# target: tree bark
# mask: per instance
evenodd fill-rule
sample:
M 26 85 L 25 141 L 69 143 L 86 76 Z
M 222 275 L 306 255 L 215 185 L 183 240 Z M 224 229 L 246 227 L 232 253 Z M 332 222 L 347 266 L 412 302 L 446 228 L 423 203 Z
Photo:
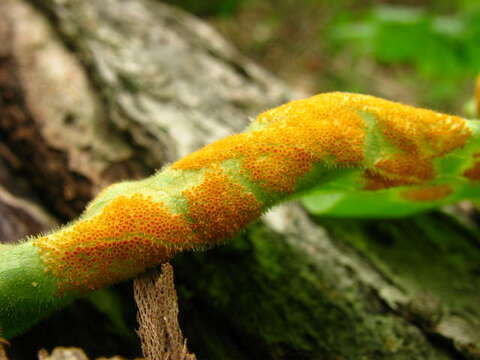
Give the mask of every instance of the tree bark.
M 244 57 L 208 26 L 186 13 L 153 0 L 1 0 L 0 9 L 0 240 L 11 243 L 29 234 L 45 230 L 78 215 L 90 198 L 104 186 L 120 179 L 142 177 L 208 143 L 243 129 L 255 114 L 299 96 Z M 476 227 L 443 212 L 395 220 L 356 220 L 316 218 L 308 215 L 298 204 L 290 203 L 274 209 L 225 246 L 203 253 L 185 254 L 174 260 L 180 306 L 181 323 L 191 351 L 202 359 L 480 359 L 480 244 Z M 82 330 L 82 322 L 74 324 Z

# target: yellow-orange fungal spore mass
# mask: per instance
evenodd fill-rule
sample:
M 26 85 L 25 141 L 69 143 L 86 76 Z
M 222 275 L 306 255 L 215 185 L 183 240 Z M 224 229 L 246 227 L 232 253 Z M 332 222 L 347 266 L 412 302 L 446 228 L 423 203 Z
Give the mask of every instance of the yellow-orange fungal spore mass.
M 428 180 L 434 176 L 432 159 L 440 157 L 453 150 L 463 146 L 472 134 L 465 120 L 459 117 L 450 115 L 437 113 L 431 110 L 421 109 L 365 95 L 338 93 L 320 94 L 304 101 L 308 102 L 309 106 L 300 105 L 306 109 L 311 105 L 321 108 L 325 107 L 332 110 L 330 117 L 342 122 L 344 118 L 343 114 L 350 112 L 363 112 L 373 115 L 376 123 L 386 140 L 400 150 L 395 156 L 387 155 L 376 162 L 375 169 L 387 177 L 393 177 L 391 184 L 399 181 L 401 177 L 405 177 L 407 182 L 420 182 Z M 294 103 L 283 105 L 285 109 L 283 116 L 275 116 L 277 113 L 276 108 L 259 117 L 260 122 L 283 122 L 282 117 L 289 117 L 291 112 L 302 114 L 295 108 L 298 106 Z M 332 128 L 336 133 L 338 129 Z M 329 138 L 334 139 L 334 135 Z
M 250 177 L 252 181 L 258 182 L 262 186 L 270 190 L 282 192 L 293 192 L 295 184 L 298 178 L 310 170 L 312 162 L 312 157 L 310 153 L 301 148 L 290 144 L 286 141 L 282 144 L 278 139 L 279 135 L 275 132 L 258 131 L 253 133 L 235 135 L 212 144 L 192 154 L 172 165 L 176 169 L 195 169 L 208 168 L 213 169 L 223 161 L 230 159 L 236 159 L 241 160 L 243 174 Z
M 471 180 L 476 181 L 480 181 L 480 162 L 475 162 L 473 166 L 464 172 L 464 176 Z
M 364 156 L 363 149 L 365 133 L 365 123 L 356 110 L 338 104 L 320 96 L 316 96 L 303 100 L 294 101 L 267 111 L 259 115 L 257 119 L 259 123 L 269 124 L 265 128 L 268 140 L 285 143 L 301 148 L 310 153 L 315 163 L 329 157 L 339 164 L 355 164 L 363 160 Z
M 472 133 L 463 118 L 399 104 L 370 96 L 344 93 L 328 93 L 288 103 L 260 114 L 250 131 L 225 138 L 189 155 L 172 165 L 177 170 L 203 170 L 204 181 L 182 192 L 188 206 L 188 214 L 175 214 L 162 203 L 140 194 L 115 198 L 96 215 L 50 235 L 39 238 L 33 242 L 38 247 L 47 270 L 59 279 L 63 290 L 80 290 L 95 289 L 132 276 L 167 259 L 178 251 L 206 244 L 213 244 L 230 237 L 260 215 L 263 206 L 246 187 L 227 175 L 222 169 L 233 171 L 240 165 L 238 177 L 253 182 L 267 191 L 292 193 L 299 179 L 311 170 L 313 164 L 323 162 L 327 165 L 359 167 L 364 170 L 365 188 L 373 190 L 403 185 L 422 184 L 435 178 L 433 160 L 464 145 Z M 448 196 L 452 190 L 446 184 L 408 190 L 402 193 L 406 199 L 418 201 L 432 201 Z M 372 125 L 377 127 L 375 134 L 380 133 L 389 144 L 387 150 L 374 148 L 381 139 L 365 144 Z M 480 161 L 463 174 L 472 180 L 480 180 Z M 233 159 L 237 162 L 223 163 Z
M 196 236 L 200 238 L 201 242 L 205 244 L 215 244 L 232 236 L 261 214 L 262 204 L 256 200 L 253 194 L 243 186 L 234 182 L 218 168 L 207 171 L 204 180 L 201 184 L 183 192 L 188 202 L 188 215 L 192 222 L 192 227 Z
M 402 178 L 388 178 L 376 172 L 366 169 L 363 176 L 366 181 L 363 190 L 377 190 L 384 189 L 401 186 L 410 185 L 413 183 L 409 180 Z
M 312 98 L 290 103 L 268 111 L 260 115 L 257 121 L 263 122 L 270 118 L 268 125 L 262 129 L 229 137 L 208 146 L 184 158 L 171 166 L 175 169 L 191 169 L 212 168 L 224 161 L 230 159 L 236 159 L 240 160 L 245 174 L 267 190 L 281 192 L 293 192 L 298 178 L 306 174 L 311 168 L 312 164 L 328 158 L 340 165 L 357 165 L 363 158 L 363 149 L 365 124 L 361 117 L 353 110 L 327 103 L 313 101 Z
M 176 252 L 186 248 L 190 248 L 197 242 L 184 215 L 172 214 L 162 203 L 153 201 L 150 197 L 137 194 L 130 197 L 120 196 L 107 205 L 99 214 L 90 219 L 82 221 L 56 233 L 36 239 L 34 243 L 39 249 L 46 269 L 60 280 L 59 291 L 71 290 L 82 291 L 97 289 L 109 284 L 131 277 L 147 268 L 167 260 Z
M 480 181 L 480 161 L 477 161 L 480 157 L 480 153 L 475 153 L 473 157 L 475 158 L 473 159 L 478 159 L 474 163 L 472 167 L 471 167 L 465 171 L 464 171 L 463 175 L 469 179 L 475 181 Z
M 238 158 L 247 151 L 247 147 L 249 143 L 247 134 L 237 134 L 217 141 L 204 147 L 199 150 L 188 155 L 171 165 L 173 169 L 184 170 L 198 170 L 200 169 L 218 166 L 219 163 L 229 159 L 234 159 Z
M 463 118 L 456 116 L 440 113 L 425 109 L 418 108 L 366 95 L 333 93 L 322 95 L 317 97 L 327 97 L 330 101 L 344 104 L 349 107 L 375 115 L 376 121 L 384 134 L 391 142 L 406 153 L 427 157 L 440 157 L 453 150 L 463 146 L 471 135 L 471 131 Z
M 387 181 L 374 181 L 373 186 L 367 173 L 367 188 L 380 187 L 380 182 L 387 186 L 395 186 L 400 183 L 406 184 L 421 183 L 430 180 L 435 176 L 432 160 L 463 146 L 471 135 L 471 131 L 465 120 L 459 117 L 435 112 L 430 110 L 416 108 L 366 95 L 335 93 L 316 95 L 313 99 L 332 108 L 346 108 L 374 115 L 375 122 L 387 141 L 399 150 L 397 154 L 383 155 L 375 162 L 373 171 L 381 174 L 373 177 L 387 179 Z
M 328 160 L 330 164 L 342 166 L 361 166 L 364 159 L 366 124 L 360 114 L 365 113 L 372 115 L 381 133 L 399 151 L 394 154 L 379 154 L 371 173 L 376 173 L 374 179 L 387 179 L 388 181 L 375 181 L 373 186 L 367 175 L 367 188 L 379 187 L 381 183 L 385 185 L 422 183 L 435 177 L 432 160 L 464 145 L 472 133 L 465 120 L 458 117 L 417 108 L 365 95 L 342 93 L 328 93 L 288 103 L 260 114 L 255 121 L 263 128 L 227 138 L 206 147 L 174 164 L 173 169 L 197 169 L 213 167 L 228 159 L 240 159 L 246 175 L 267 190 L 286 192 L 292 192 L 298 179 L 310 170 L 313 163 Z
M 426 186 L 421 188 L 411 189 L 406 190 L 401 193 L 401 196 L 405 199 L 413 201 L 424 202 L 428 202 L 432 201 L 441 200 L 449 195 L 454 191 L 447 185 L 434 185 L 430 186 Z
M 372 176 L 372 174 L 368 172 L 364 175 L 367 181 L 364 188 L 367 190 L 374 190 L 399 186 L 422 183 L 432 179 L 434 176 L 433 166 L 431 162 L 424 159 L 419 159 L 412 155 L 396 154 L 380 160 L 375 163 L 375 169 L 389 176 L 382 175 L 377 173 Z

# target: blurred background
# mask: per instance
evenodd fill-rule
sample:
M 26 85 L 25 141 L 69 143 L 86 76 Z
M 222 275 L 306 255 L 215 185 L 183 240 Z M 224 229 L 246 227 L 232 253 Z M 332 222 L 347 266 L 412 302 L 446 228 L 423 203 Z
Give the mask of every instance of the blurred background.
M 375 1 L 329 0 L 167 0 L 172 4 L 179 6 L 207 20 L 238 47 L 242 52 L 281 78 L 294 88 L 308 94 L 336 90 L 366 93 L 447 112 L 462 113 L 464 103 L 471 97 L 474 76 L 480 72 L 480 2 L 476 0 L 379 0 Z

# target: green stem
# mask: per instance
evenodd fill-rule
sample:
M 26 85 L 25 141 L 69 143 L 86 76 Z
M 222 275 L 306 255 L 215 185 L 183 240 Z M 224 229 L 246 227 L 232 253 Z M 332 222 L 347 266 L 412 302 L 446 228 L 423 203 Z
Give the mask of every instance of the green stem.
M 59 297 L 55 296 L 58 284 L 58 280 L 46 273 L 37 249 L 30 241 L 11 247 L 0 252 L 0 297 L 1 311 L 0 321 L 3 337 L 10 338 L 26 330 L 29 326 L 73 300 L 72 296 Z
M 61 229 L 14 247 L 2 248 L 0 252 L 0 327 L 8 338 L 23 331 L 39 319 L 84 293 L 133 277 L 147 269 L 166 261 L 178 252 L 211 247 L 230 238 L 275 204 L 306 191 L 316 189 L 324 194 L 342 194 L 343 200 L 329 208 L 332 214 L 350 215 L 364 208 L 358 205 L 359 196 L 372 196 L 381 203 L 387 200 L 394 208 L 409 204 L 438 205 L 448 202 L 479 196 L 480 164 L 480 129 L 478 122 L 403 105 L 364 95 L 331 93 L 289 103 L 261 114 L 245 132 L 225 138 L 189 155 L 145 180 L 113 184 L 96 197 L 78 220 Z M 386 215 L 391 210 L 384 207 Z

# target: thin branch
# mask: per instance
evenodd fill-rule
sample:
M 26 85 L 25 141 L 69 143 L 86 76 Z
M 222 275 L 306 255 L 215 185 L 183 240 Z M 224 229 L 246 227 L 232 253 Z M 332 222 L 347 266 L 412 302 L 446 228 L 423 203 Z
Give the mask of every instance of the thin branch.
M 161 272 L 157 271 L 150 272 L 140 276 L 134 281 L 134 295 L 138 308 L 138 312 L 137 316 L 139 324 L 138 334 L 141 338 L 143 354 L 147 360 L 196 360 L 195 355 L 189 353 L 182 333 L 178 321 L 178 311 L 177 297 L 174 284 L 173 267 L 168 263 L 164 263 L 161 268 Z

